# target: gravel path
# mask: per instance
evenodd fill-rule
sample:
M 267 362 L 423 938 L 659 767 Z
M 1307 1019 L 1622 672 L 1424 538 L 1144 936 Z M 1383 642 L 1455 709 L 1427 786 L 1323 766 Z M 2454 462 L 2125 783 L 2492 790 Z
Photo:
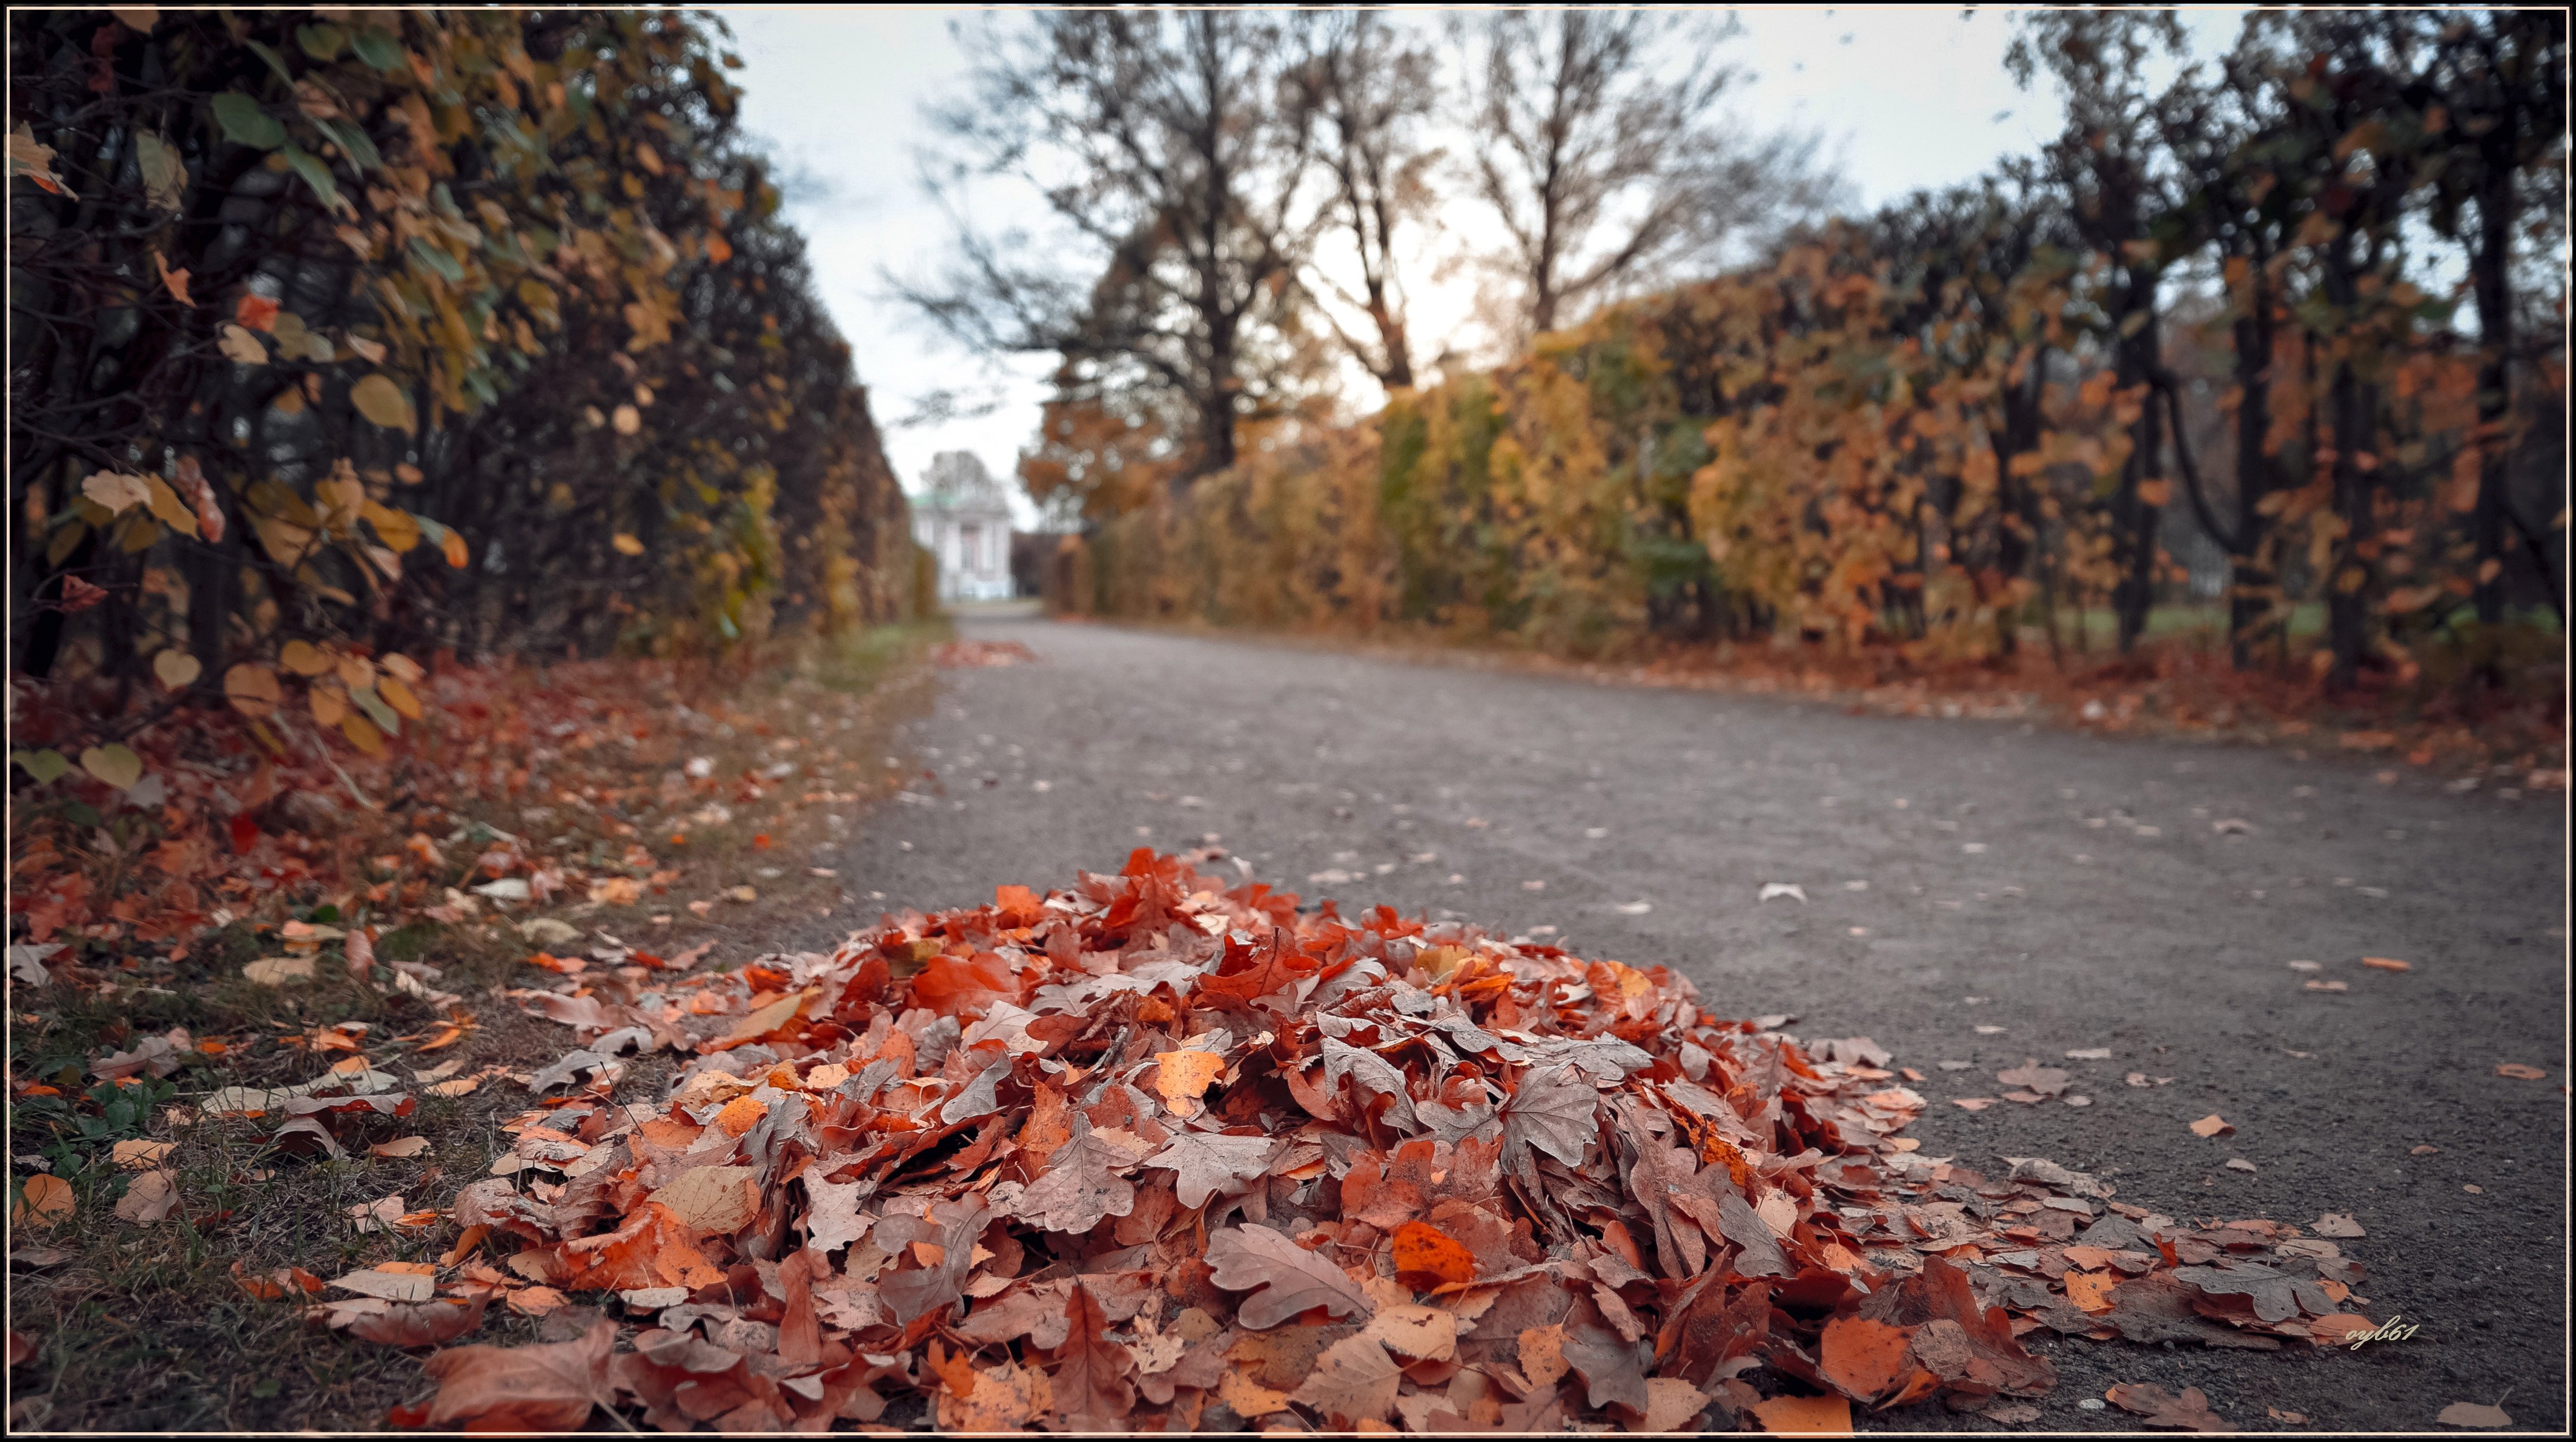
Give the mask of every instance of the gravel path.
M 2412 774 L 2382 785 L 2368 765 L 2217 746 L 2095 738 L 2014 724 L 1856 717 L 1831 708 L 1030 620 L 967 620 L 962 635 L 1029 644 L 1042 664 L 947 672 L 939 703 L 907 733 L 921 800 L 883 808 L 834 859 L 861 908 L 969 904 L 1000 883 L 1065 884 L 1077 867 L 1110 871 L 1139 843 L 1174 849 L 1212 835 L 1282 888 L 1545 934 L 1588 955 L 1677 968 L 1721 1016 L 1791 1013 L 1797 1036 L 1871 1036 L 1925 1076 L 1924 1152 L 1985 1169 L 2005 1155 L 2041 1155 L 2114 1179 L 2123 1198 L 2181 1217 L 2359 1218 L 2368 1315 L 2422 1324 L 2415 1337 L 2350 1353 L 2166 1350 L 2035 1337 L 2062 1376 L 2036 1427 L 2130 1429 L 2136 1419 L 2078 1406 L 2118 1381 L 2201 1387 L 2235 1426 L 2280 1429 L 2273 1408 L 2323 1429 L 2425 1429 L 2448 1402 L 2502 1402 L 2520 1429 L 2565 1427 L 2566 866 L 2561 798 L 2455 794 Z M 1972 1114 L 1949 1099 L 2002 1095 L 1993 1073 L 2031 1058 L 2071 1070 L 2090 1105 L 2001 1103 Z M 1914 1407 L 1864 1425 L 1996 1429 L 1992 1423 Z M 2237 1131 L 2204 1141 L 2187 1124 L 2214 1111 Z M 2499 1062 L 2544 1068 L 2545 1081 L 2499 1077 Z M 2362 967 L 2363 955 L 2410 961 L 2404 974 Z

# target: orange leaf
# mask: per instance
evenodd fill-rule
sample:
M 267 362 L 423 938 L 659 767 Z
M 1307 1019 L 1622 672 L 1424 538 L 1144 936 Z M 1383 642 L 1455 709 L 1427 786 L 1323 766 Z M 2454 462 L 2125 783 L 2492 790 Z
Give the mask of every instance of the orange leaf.
M 1428 1285 L 1462 1285 L 1473 1281 L 1476 1273 L 1475 1258 L 1467 1247 L 1434 1226 L 1420 1221 L 1408 1221 L 1399 1226 L 1393 1235 L 1392 1252 L 1398 1279 L 1429 1280 Z
M 58 1177 L 40 1173 L 27 1178 L 12 1217 L 12 1225 L 27 1225 L 42 1229 L 49 1229 L 73 1213 L 76 1199 L 69 1184 Z
M 2071 1270 L 2063 1278 L 2068 1300 L 2084 1311 L 2098 1313 L 2112 1310 L 2111 1294 L 2123 1279 L 2112 1271 L 2091 1272 Z
M 1197 1115 L 1203 1108 L 1201 1096 L 1228 1067 L 1222 1054 L 1198 1050 L 1181 1050 L 1158 1053 L 1155 1059 L 1159 1065 L 1156 1090 L 1175 1114 L 1184 1118 Z
M 1906 1373 L 1910 1329 L 1858 1317 L 1835 1317 L 1827 1323 L 1821 1340 L 1821 1371 L 1825 1379 L 1853 1398 L 1866 1401 L 1884 1394 Z
M 1788 1435 L 1849 1436 L 1853 1433 L 1848 1399 L 1834 1395 L 1811 1397 L 1780 1396 L 1753 1404 L 1749 1409 L 1760 1421 L 1765 1432 Z
M 2406 972 L 2411 970 L 2411 964 L 2406 961 L 2390 958 L 2365 956 L 2360 963 L 2370 968 L 2394 972 Z

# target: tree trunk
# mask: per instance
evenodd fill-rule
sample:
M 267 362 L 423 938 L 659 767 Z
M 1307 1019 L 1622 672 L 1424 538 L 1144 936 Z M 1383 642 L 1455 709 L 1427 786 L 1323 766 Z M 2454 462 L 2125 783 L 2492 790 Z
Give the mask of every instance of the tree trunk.
M 2114 514 L 2124 548 L 2119 556 L 2122 572 L 2113 589 L 2119 652 L 2129 654 L 2143 633 L 2153 602 L 2160 508 L 2147 500 L 2141 489 L 2146 482 L 2159 479 L 2164 446 L 2163 410 L 2151 401 L 2141 409 Z M 2123 391 L 2144 383 L 2160 360 L 2160 331 L 2154 316 L 2154 280 L 2145 282 L 2143 302 L 2133 303 L 2133 314 L 2142 310 L 2148 319 L 2123 346 L 2120 381 Z
M 2232 668 L 2243 672 L 2255 665 L 2254 633 L 2269 606 L 2263 594 L 2277 586 L 2277 575 L 2265 558 L 2260 540 L 2266 520 L 2259 507 L 2273 487 L 2273 466 L 2269 450 L 2269 371 L 2273 355 L 2275 328 L 2266 258 L 2258 253 L 2251 258 L 2252 293 L 2244 313 L 2234 321 L 2235 365 L 2240 394 L 2237 422 L 2237 547 L 2230 553 L 2230 647 Z

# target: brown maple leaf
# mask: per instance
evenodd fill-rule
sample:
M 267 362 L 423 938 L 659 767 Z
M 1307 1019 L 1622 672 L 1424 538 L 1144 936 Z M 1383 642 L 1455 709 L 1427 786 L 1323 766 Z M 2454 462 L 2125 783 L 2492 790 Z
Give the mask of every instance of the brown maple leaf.
M 469 1425 L 476 1430 L 517 1431 L 571 1431 L 586 1423 L 594 1407 L 615 1405 L 607 1370 L 618 1329 L 615 1321 L 602 1317 L 583 1337 L 570 1341 L 509 1348 L 480 1344 L 438 1352 L 427 1361 L 423 1370 L 442 1384 L 426 1418 L 431 1426 Z

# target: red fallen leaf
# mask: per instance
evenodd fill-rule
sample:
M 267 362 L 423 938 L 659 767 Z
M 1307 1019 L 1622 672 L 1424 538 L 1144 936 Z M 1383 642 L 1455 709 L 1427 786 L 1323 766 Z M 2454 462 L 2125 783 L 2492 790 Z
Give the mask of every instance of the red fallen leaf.
M 417 1429 L 427 1425 L 430 1414 L 430 1406 L 423 1404 L 418 1406 L 403 1405 L 390 1408 L 387 1414 L 387 1424 L 395 1428 L 407 1430 Z
M 571 1431 L 583 1426 L 595 1406 L 614 1407 L 608 1367 L 619 1327 L 604 1316 L 580 1339 L 510 1348 L 480 1344 L 438 1352 L 427 1361 L 423 1370 L 442 1385 L 429 1407 L 428 1422 L 439 1425 L 462 1424 L 479 1431 Z
M 490 1297 L 478 1296 L 465 1303 L 440 1300 L 420 1303 L 400 1303 L 365 1297 L 328 1304 L 319 1315 L 326 1324 L 379 1344 L 405 1348 L 441 1345 L 480 1327 Z
M 912 980 L 912 994 L 918 1003 L 944 1016 L 953 1016 L 968 1008 L 979 1009 L 996 1000 L 1017 1001 L 1023 993 L 1019 972 L 996 952 L 981 952 L 969 957 L 941 955 L 930 958 Z
M 23 1363 L 33 1356 L 36 1350 L 34 1341 L 14 1328 L 7 1332 L 8 1366 L 13 1368 Z
M 247 329 L 265 332 L 272 330 L 282 307 L 278 301 L 247 291 L 239 297 L 236 307 L 236 321 Z
M 77 576 L 66 574 L 62 576 L 59 606 L 65 613 L 79 613 L 108 599 L 108 591 Z
M 1134 1366 L 1129 1348 L 1104 1338 L 1106 1319 L 1099 1301 L 1081 1280 L 1074 1282 L 1066 1307 L 1067 1330 L 1052 1377 L 1053 1404 L 1070 1428 L 1077 1431 L 1119 1431 L 1135 1401 L 1135 1390 L 1125 1379 Z

